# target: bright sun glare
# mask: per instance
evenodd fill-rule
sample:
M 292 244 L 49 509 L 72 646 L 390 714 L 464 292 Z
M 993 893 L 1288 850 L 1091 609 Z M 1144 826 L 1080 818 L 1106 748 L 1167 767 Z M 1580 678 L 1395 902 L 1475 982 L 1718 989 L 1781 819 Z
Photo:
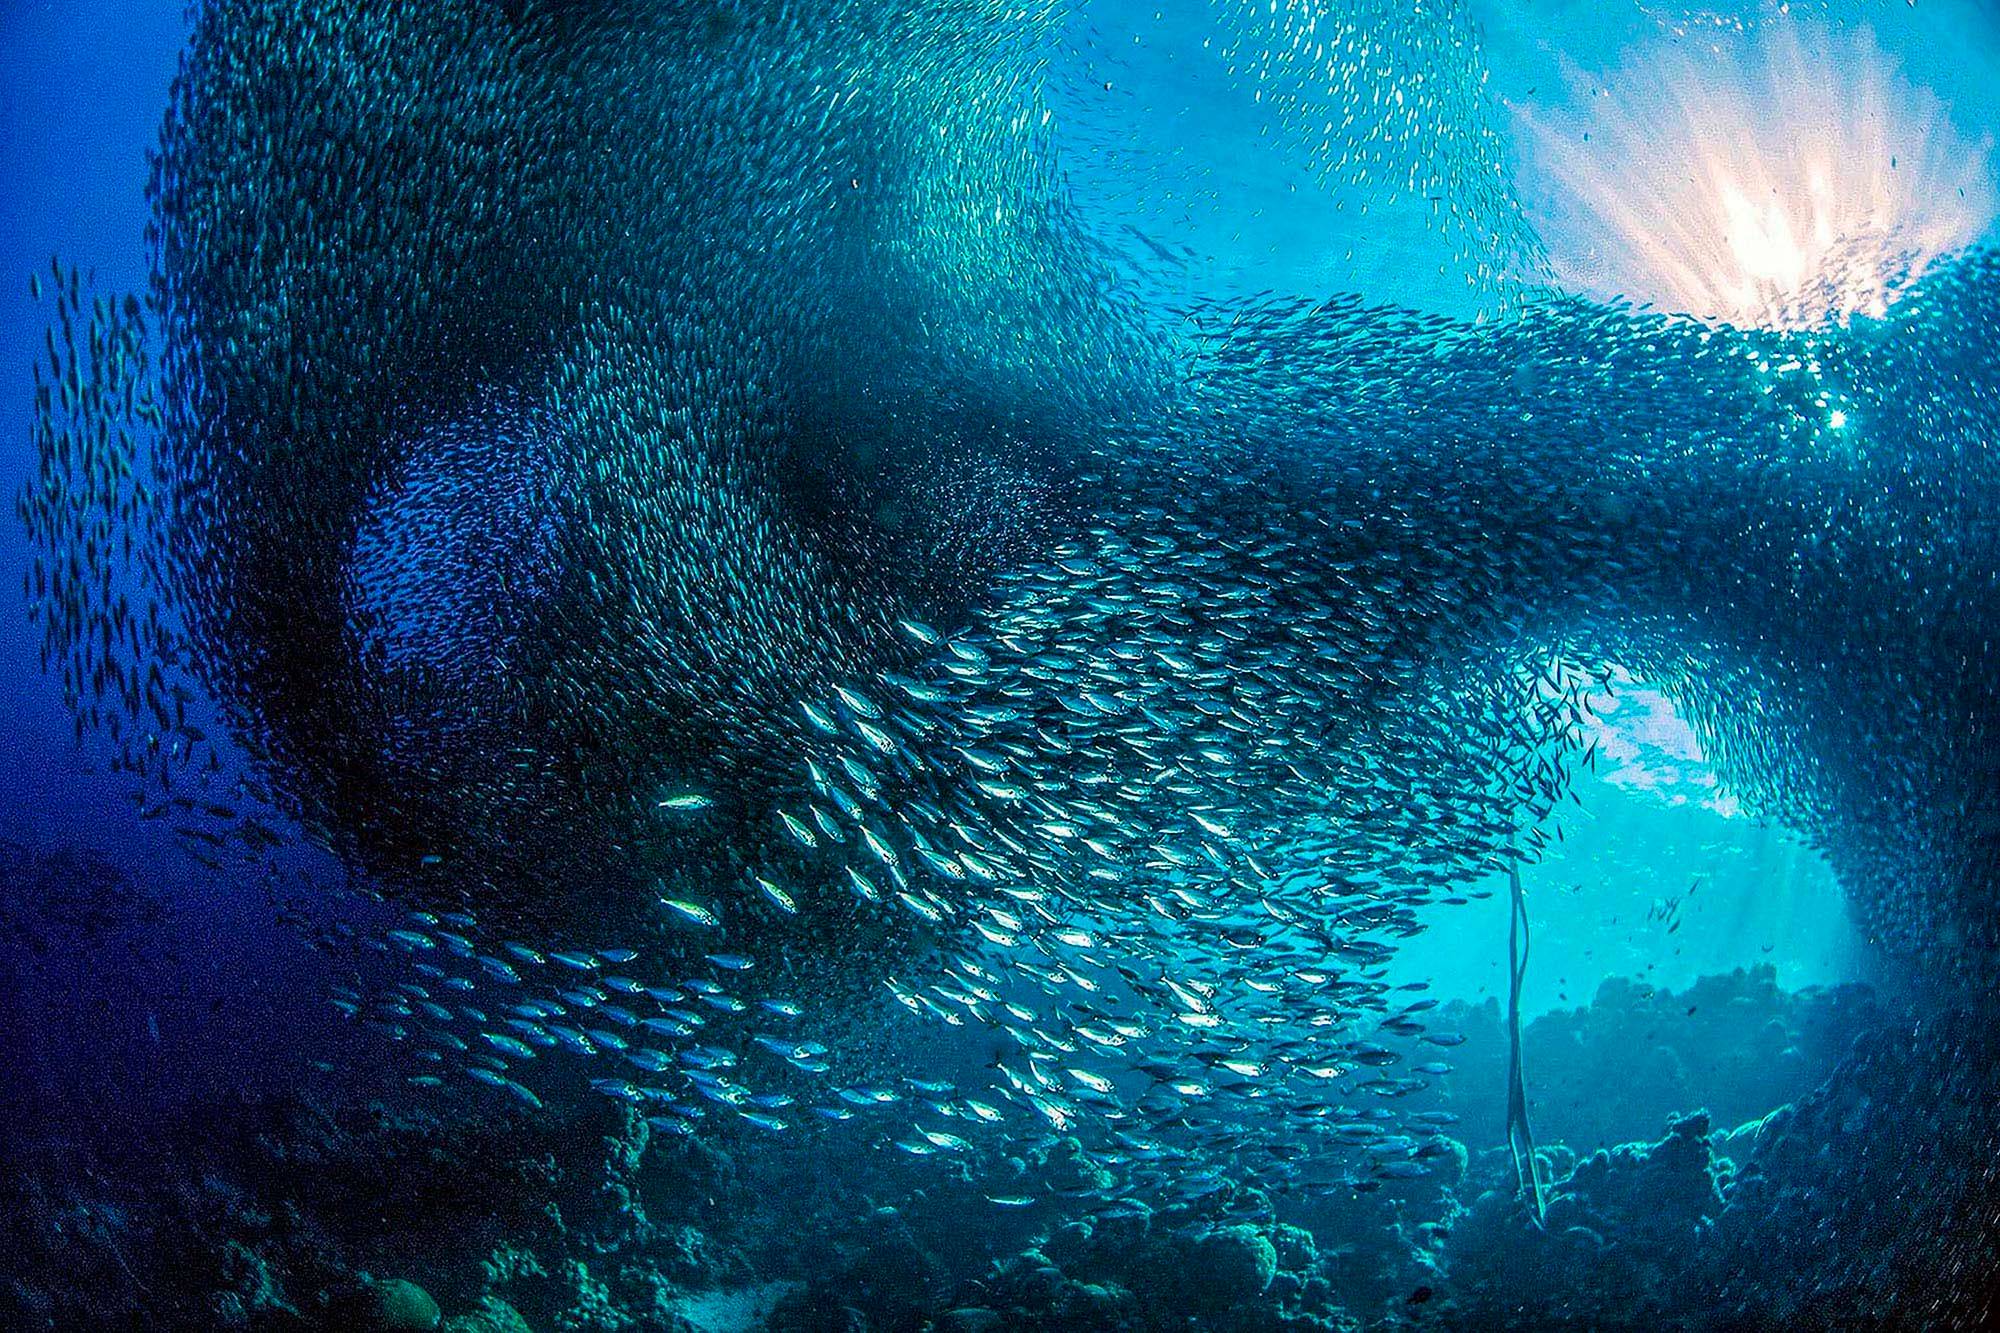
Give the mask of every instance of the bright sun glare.
M 1740 325 L 1803 327 L 1881 312 L 1934 261 L 1979 239 L 1996 214 L 1989 141 L 1969 142 L 1952 126 L 1935 95 L 1906 81 L 1864 28 L 1842 36 L 1824 29 L 1788 26 L 1737 35 L 1706 34 L 1640 52 L 1606 78 L 1579 87 L 1575 104 L 1554 114 L 1520 110 L 1528 161 L 1555 190 L 1537 219 L 1561 280 L 1577 289 Z

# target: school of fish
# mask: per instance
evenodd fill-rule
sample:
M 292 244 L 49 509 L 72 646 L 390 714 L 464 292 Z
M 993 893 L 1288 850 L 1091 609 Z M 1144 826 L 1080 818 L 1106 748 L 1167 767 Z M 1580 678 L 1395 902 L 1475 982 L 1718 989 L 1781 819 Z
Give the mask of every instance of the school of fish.
M 411 914 L 375 943 L 403 972 L 335 999 L 411 1051 L 418 1081 L 471 1081 L 534 1108 L 557 1061 L 674 1134 L 721 1122 L 779 1133 L 872 1115 L 897 1150 L 961 1152 L 1018 1117 L 1064 1134 L 1088 1124 L 1121 1163 L 1183 1164 L 1259 1122 L 1288 1159 L 1341 1163 L 1327 1188 L 1423 1174 L 1444 1123 L 1396 1114 L 1459 1040 L 1381 973 L 1426 908 L 1469 898 L 1555 837 L 1592 710 L 1620 670 L 1669 691 L 1746 801 L 1820 844 L 1881 933 L 1960 960 L 1994 944 L 2000 789 L 1996 659 L 2000 265 L 1981 251 L 1937 267 L 1880 319 L 1773 332 L 1612 308 L 1522 286 L 1504 317 L 1475 323 L 1328 294 L 1173 303 L 1067 206 L 1063 131 L 1046 86 L 1075 7 L 1048 0 L 377 4 L 218 0 L 198 6 L 154 171 L 153 290 L 114 300 L 57 262 L 35 284 L 55 311 L 37 383 L 41 468 L 20 501 L 39 553 L 27 590 L 72 711 L 200 858 L 272 857 L 294 825 Z M 1462 14 L 1356 4 L 1341 15 L 1215 2 L 1242 71 L 1324 172 L 1397 172 L 1442 198 L 1470 281 L 1500 283 L 1534 252 L 1501 180 Z M 889 1005 L 996 1044 L 987 1087 L 859 1074 L 841 1042 Z

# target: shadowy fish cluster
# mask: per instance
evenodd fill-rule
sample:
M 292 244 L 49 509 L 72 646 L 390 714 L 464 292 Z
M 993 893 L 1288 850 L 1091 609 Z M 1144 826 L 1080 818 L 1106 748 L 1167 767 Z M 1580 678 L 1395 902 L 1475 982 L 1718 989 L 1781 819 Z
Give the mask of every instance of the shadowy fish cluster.
M 410 979 L 338 999 L 437 1066 L 535 1105 L 534 1061 L 582 1058 L 597 1086 L 677 1131 L 718 1110 L 767 1130 L 915 1101 L 906 1152 L 957 1152 L 1012 1106 L 1060 1131 L 1103 1117 L 1126 1161 L 1168 1160 L 1233 1133 L 1246 1100 L 1296 1144 L 1364 1150 L 1380 1176 L 1422 1175 L 1436 1129 L 1384 1110 L 1446 1071 L 1421 998 L 1392 992 L 1380 971 L 1425 905 L 1461 899 L 1553 836 L 1593 699 L 1623 670 L 1671 692 L 1750 803 L 1817 839 L 1881 918 L 1907 935 L 1989 940 L 2000 802 L 1992 639 L 1999 273 L 1983 254 L 1938 269 L 1881 320 L 1787 334 L 1716 327 L 1530 293 L 1483 326 L 1345 299 L 1234 298 L 1163 311 L 1071 209 L 1048 91 L 1069 9 L 974 0 L 333 6 L 290 0 L 216 0 L 199 8 L 156 165 L 156 285 L 149 306 L 94 307 L 66 274 L 41 394 L 43 471 L 23 501 L 45 558 L 30 582 L 82 727 L 102 725 L 163 792 L 206 737 L 184 712 L 183 671 L 215 706 L 275 804 L 416 915 L 379 943 L 410 960 Z M 1460 20 L 1381 4 L 1382 24 L 1217 7 L 1244 69 L 1318 166 L 1446 195 L 1468 279 L 1492 283 L 1533 250 L 1501 185 Z M 835 1030 L 883 992 L 914 1013 L 1001 1036 L 994 1089 L 902 1088 L 842 1076 Z

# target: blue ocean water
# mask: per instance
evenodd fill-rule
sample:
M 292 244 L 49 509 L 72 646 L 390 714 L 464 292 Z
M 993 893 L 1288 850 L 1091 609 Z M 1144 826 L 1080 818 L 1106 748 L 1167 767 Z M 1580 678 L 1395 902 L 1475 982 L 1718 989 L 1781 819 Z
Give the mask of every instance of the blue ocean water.
M 67 1105 L 76 1085 L 106 1085 L 83 1123 L 117 1117 L 111 1134 L 188 1098 L 296 1081 L 327 1053 L 313 1039 L 340 1040 L 325 1022 L 326 967 L 274 913 L 263 889 L 253 882 L 223 883 L 163 844 L 131 798 L 130 785 L 77 740 L 70 715 L 40 662 L 41 637 L 30 624 L 21 584 L 10 576 L 0 649 L 10 754 L 0 836 L 24 853 L 79 852 L 114 866 L 140 895 L 172 906 L 123 951 L 66 951 L 58 938 L 30 971 L 8 973 L 15 1003 L 9 1054 L 48 1081 L 44 1090 Z M 31 375 L 47 320 L 27 284 L 57 254 L 91 266 L 109 289 L 140 290 L 147 280 L 147 173 L 188 22 L 178 3 L 102 6 L 22 3 L 0 13 L 0 56 L 6 63 L 4 116 L 0 116 L 0 267 L 13 276 L 0 297 L 0 435 L 10 493 L 25 483 L 35 469 Z M 0 543 L 9 569 L 26 569 L 31 555 L 23 526 L 9 522 Z
M 4 18 L 7 65 L 5 139 L 4 263 L 17 280 L 8 283 L 5 300 L 7 474 L 18 483 L 33 467 L 31 372 L 44 323 L 28 290 L 27 276 L 62 250 L 89 248 L 108 282 L 131 290 L 145 278 L 146 156 L 154 142 L 185 26 L 179 5 L 121 7 L 116 13 L 86 6 L 10 5 Z M 117 791 L 88 791 L 68 753 L 69 720 L 42 677 L 16 582 L 9 579 L 9 595 L 17 600 L 5 639 L 8 714 L 21 729 L 10 818 L 59 840 L 117 830 Z M 10 566 L 23 566 L 28 557 L 25 532 L 16 523 L 7 529 L 5 550 Z M 138 844 L 123 844 L 118 849 L 137 859 Z
M 0 610 L 11 764 L 0 809 L 0 983 L 18 1089 L 0 1104 L 0 1315 L 24 1327 L 641 1328 L 1973 1327 L 1991 1315 L 1990 910 L 1991 306 L 2000 26 L 1977 5 L 1654 6 L 980 5 L 336 7 L 226 0 L 212 5 L 12 5 L 0 14 L 0 447 L 26 521 L 6 524 L 10 589 Z M 116 406 L 129 364 L 90 362 L 105 395 L 67 401 L 49 350 L 71 317 L 86 339 L 138 330 L 159 418 Z M 80 723 L 61 674 L 164 663 L 169 680 Z M 112 648 L 100 567 L 159 595 L 165 631 Z M 75 479 L 159 465 L 151 500 L 50 485 L 53 422 Z M 51 606 L 86 625 L 43 661 Z

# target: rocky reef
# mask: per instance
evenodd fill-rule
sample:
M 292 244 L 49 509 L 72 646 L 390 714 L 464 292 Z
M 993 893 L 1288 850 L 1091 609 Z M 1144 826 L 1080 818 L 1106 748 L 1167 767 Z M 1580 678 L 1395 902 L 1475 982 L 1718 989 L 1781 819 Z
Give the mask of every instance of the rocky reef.
M 645 1198 L 688 1199 L 713 1188 L 702 1150 L 684 1141 L 649 1148 L 644 1120 L 595 1099 L 543 1116 L 493 1116 L 462 1106 L 391 1112 L 379 1103 L 341 1107 L 283 1098 L 215 1107 L 162 1133 L 136 1168 L 120 1171 L 45 1143 L 11 1153 L 1 1186 L 8 1272 L 0 1287 L 0 1324 L 10 1328 L 417 1329 L 669 1329 L 683 1326 L 671 1307 L 688 1279 L 710 1286 L 744 1276 L 741 1263 L 674 1214 L 649 1217 Z
M 1077 1133 L 948 1160 L 764 1136 L 710 1139 L 654 1133 L 631 1108 L 592 1097 L 556 1098 L 534 1115 L 455 1093 L 383 1100 L 300 1094 L 209 1103 L 112 1152 L 51 1131 L 10 1134 L 0 1173 L 0 1326 L 24 1329 L 453 1330 L 459 1333 L 697 1330 L 922 1330 L 1539 1328 L 1977 1327 L 1994 1315 L 1985 1275 L 2000 1269 L 1991 1211 L 2000 1120 L 1990 1022 L 1969 1008 L 1898 1018 L 1857 988 L 1790 993 L 1759 970 L 1706 979 L 1679 995 L 1608 983 L 1590 1006 L 1545 1016 L 1533 1028 L 1544 1115 L 1545 1214 L 1534 1220 L 1481 1119 L 1487 1042 L 1473 1022 L 1452 1087 L 1467 1115 L 1421 1177 L 1304 1186 L 1281 1167 L 1245 1157 L 1145 1175 Z M 1654 1133 L 1599 1147 L 1588 1130 L 1652 1113 Z M 1759 1086 L 1792 1091 L 1783 1105 L 1731 1128 Z

